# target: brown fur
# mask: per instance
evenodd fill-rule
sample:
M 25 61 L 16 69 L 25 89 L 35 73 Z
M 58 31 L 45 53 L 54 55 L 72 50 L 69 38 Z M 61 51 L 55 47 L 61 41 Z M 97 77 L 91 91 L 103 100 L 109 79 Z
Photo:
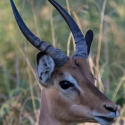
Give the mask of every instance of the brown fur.
M 54 72 L 54 86 L 52 86 L 48 88 L 44 88 L 42 92 L 41 110 L 40 115 L 39 125 L 69 125 L 70 123 L 81 122 L 96 122 L 92 113 L 92 111 L 96 111 L 97 112 L 105 115 L 109 113 L 109 111 L 104 108 L 104 104 L 108 104 L 116 108 L 116 105 L 111 101 L 94 86 L 94 77 L 90 71 L 88 64 L 86 60 L 82 58 L 78 58 L 76 59 L 70 58 L 64 66 L 60 68 L 56 68 Z M 59 80 L 60 74 L 66 74 L 64 73 L 69 73 L 77 82 L 81 89 L 79 92 L 75 91 L 75 90 L 67 92 L 68 93 L 62 93 L 59 88 Z

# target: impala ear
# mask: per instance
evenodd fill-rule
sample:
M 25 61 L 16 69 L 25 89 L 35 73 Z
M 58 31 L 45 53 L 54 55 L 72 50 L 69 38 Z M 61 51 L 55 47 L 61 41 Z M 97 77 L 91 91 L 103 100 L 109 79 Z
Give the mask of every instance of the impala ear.
M 40 52 L 39 54 L 38 52 L 37 59 L 37 70 L 40 83 L 45 87 L 48 87 L 52 85 L 53 81 L 53 73 L 55 66 L 53 59 L 47 54 L 42 52 Z
M 94 35 L 92 30 L 88 30 L 85 37 L 87 46 L 87 51 L 89 56 L 91 46 L 93 39 Z

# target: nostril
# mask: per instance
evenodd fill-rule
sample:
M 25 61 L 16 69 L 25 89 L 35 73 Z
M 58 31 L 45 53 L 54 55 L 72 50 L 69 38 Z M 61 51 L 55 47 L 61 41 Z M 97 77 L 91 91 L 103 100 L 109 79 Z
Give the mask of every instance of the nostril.
M 110 105 L 106 105 L 104 106 L 108 111 L 112 112 L 116 112 L 117 111 L 117 107 L 114 107 Z

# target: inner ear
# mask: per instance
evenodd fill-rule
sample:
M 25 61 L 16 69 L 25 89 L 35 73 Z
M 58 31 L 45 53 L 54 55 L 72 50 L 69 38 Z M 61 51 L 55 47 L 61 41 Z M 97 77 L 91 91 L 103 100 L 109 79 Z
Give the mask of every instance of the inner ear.
M 53 59 L 47 54 L 42 52 L 40 52 L 39 54 L 38 52 L 37 59 L 37 69 L 39 80 L 42 85 L 46 87 L 50 87 L 48 86 L 53 85 L 53 74 L 55 66 Z
M 37 60 L 37 66 L 39 64 L 39 60 L 45 55 L 47 55 L 47 53 L 43 52 L 39 52 L 37 55 L 36 62 Z
M 91 46 L 93 39 L 93 37 L 94 35 L 92 30 L 88 30 L 85 37 L 87 46 L 87 51 L 89 56 Z

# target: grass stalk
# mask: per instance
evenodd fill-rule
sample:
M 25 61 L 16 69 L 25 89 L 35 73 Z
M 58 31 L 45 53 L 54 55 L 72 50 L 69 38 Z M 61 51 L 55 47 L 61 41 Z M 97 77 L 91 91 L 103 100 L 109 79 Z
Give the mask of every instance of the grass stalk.
M 125 74 L 120 80 L 120 81 L 117 86 L 114 92 L 113 96 L 113 100 L 115 100 L 117 94 L 121 87 L 124 82 L 125 84 Z
M 33 109 L 35 116 L 35 121 L 37 118 L 37 113 L 36 115 L 37 111 L 36 113 L 36 107 L 34 95 L 33 89 L 33 85 L 32 80 L 33 82 L 32 77 L 32 76 L 28 67 L 27 70 L 29 78 L 29 83 L 31 96 L 32 101 Z
M 70 47 L 72 35 L 71 31 L 70 34 L 68 38 L 67 47 L 67 56 L 70 56 Z
M 68 51 L 67 51 L 67 54 L 70 54 L 70 49 L 68 49 L 68 48 L 70 48 L 70 42 L 69 42 L 71 39 L 72 38 L 72 41 L 73 41 L 73 48 L 75 52 L 75 41 L 74 41 L 74 38 L 71 32 L 71 38 L 69 34 L 68 42 L 67 45 L 69 45 L 67 49 Z M 69 14 L 71 15 L 71 10 L 69 5 L 69 0 L 66 0 L 67 9 Z M 70 39 L 69 39 L 70 38 Z
M 40 35 L 38 27 L 37 19 L 35 11 L 34 2 L 34 0 L 30 0 L 31 7 L 33 14 L 33 18 L 36 31 L 37 36 L 40 37 Z
M 105 11 L 107 0 L 104 0 L 102 8 L 101 15 L 100 28 L 99 34 L 98 47 L 97 51 L 96 64 L 96 73 L 99 87 L 99 88 L 102 92 L 102 84 L 100 72 L 100 68 L 99 64 L 100 56 L 101 49 L 102 39 L 103 33 L 102 35 L 103 31 L 102 33 L 103 29 L 103 23 L 104 19 Z
M 50 9 L 50 22 L 51 26 L 52 38 L 52 43 L 55 48 L 56 48 L 56 47 L 55 34 L 54 29 L 53 16 L 53 6 L 51 6 Z

